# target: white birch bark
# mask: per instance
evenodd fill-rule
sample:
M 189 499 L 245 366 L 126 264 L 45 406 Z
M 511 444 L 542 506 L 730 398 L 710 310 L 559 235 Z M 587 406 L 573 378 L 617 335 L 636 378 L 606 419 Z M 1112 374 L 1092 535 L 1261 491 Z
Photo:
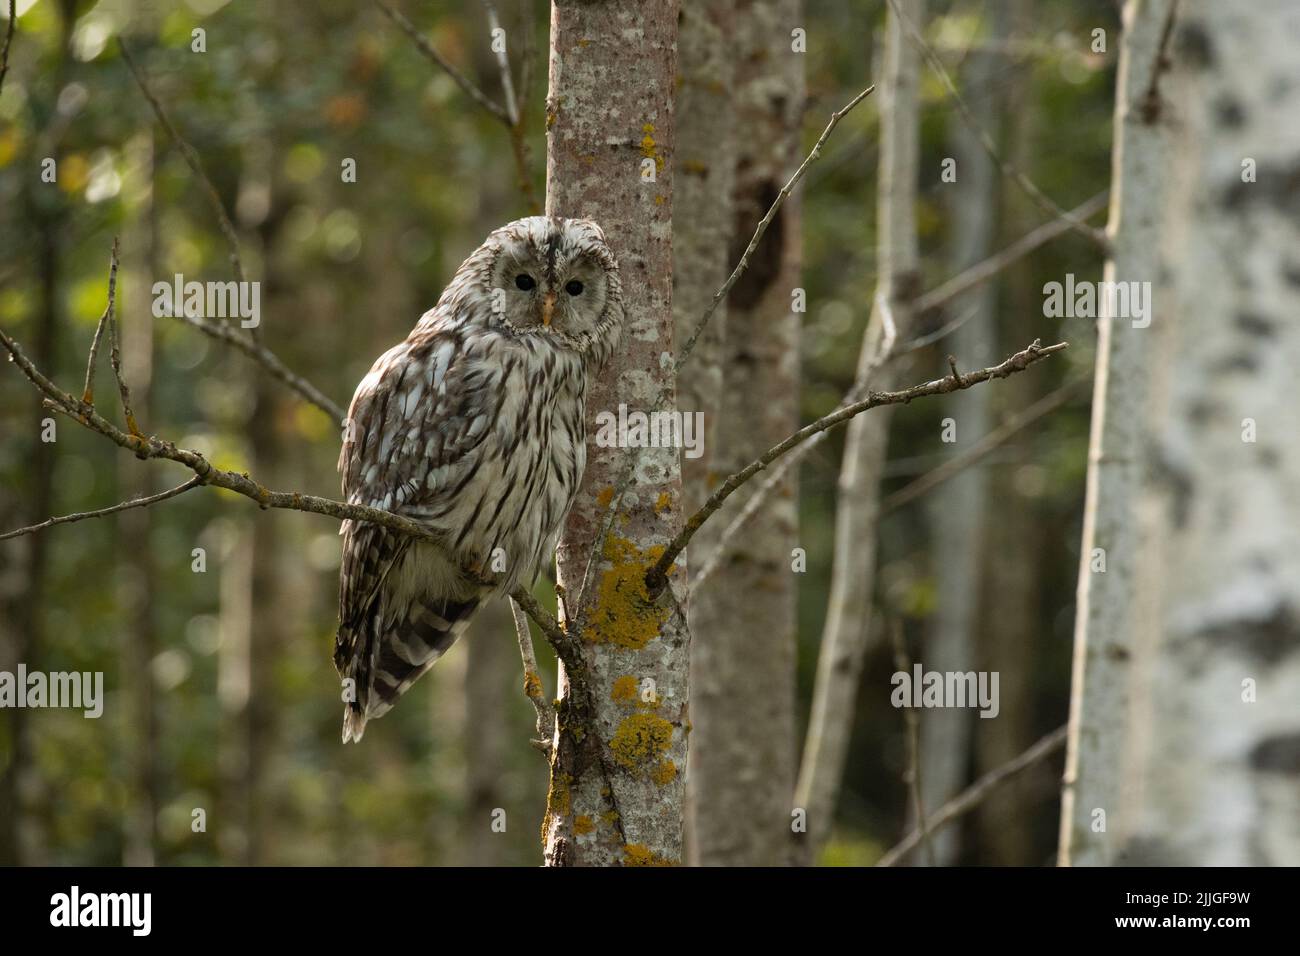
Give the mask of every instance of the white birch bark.
M 884 407 L 854 418 L 847 428 L 839 485 L 831 591 L 819 658 L 812 712 L 795 795 L 795 808 L 805 810 L 811 851 L 814 855 L 831 831 L 848 747 L 857 686 L 867 643 L 876 557 L 879 490 L 892 411 Z M 917 180 L 920 55 L 891 9 L 887 18 L 884 65 L 877 95 L 882 118 L 877 200 L 877 244 L 878 296 L 889 302 L 899 338 L 906 338 L 911 319 L 909 304 L 919 286 L 915 212 Z M 879 306 L 873 309 L 859 361 L 860 371 L 873 361 L 886 328 Z M 925 0 L 900 0 L 899 7 L 912 24 L 923 24 Z M 899 362 L 872 377 L 872 389 L 888 389 L 899 372 Z
M 1066 798 L 1063 808 L 1061 862 L 1084 864 L 1294 865 L 1300 862 L 1300 793 L 1293 783 L 1300 737 L 1300 451 L 1295 440 L 1294 371 L 1300 359 L 1299 219 L 1293 183 L 1300 156 L 1293 46 L 1300 33 L 1300 8 L 1285 0 L 1235 4 L 1185 1 L 1180 6 L 1169 49 L 1170 69 L 1152 100 L 1150 76 L 1168 3 L 1129 3 L 1117 115 L 1117 182 L 1114 216 L 1115 257 L 1106 276 L 1153 282 L 1154 312 L 1149 329 L 1118 318 L 1103 325 L 1083 562 Z M 1089 551 L 1106 548 L 1106 572 L 1089 572 Z M 1097 808 L 1106 812 L 1105 832 L 1094 829 Z

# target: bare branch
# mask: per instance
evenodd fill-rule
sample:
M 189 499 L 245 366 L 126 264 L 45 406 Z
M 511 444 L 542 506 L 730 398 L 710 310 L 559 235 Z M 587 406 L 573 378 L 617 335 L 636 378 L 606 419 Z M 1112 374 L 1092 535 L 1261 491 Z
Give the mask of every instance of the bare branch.
M 204 484 L 227 489 L 255 501 L 260 507 L 302 511 L 344 519 L 368 522 L 426 540 L 438 540 L 436 535 L 418 521 L 383 510 L 294 492 L 280 492 L 269 490 L 245 473 L 237 473 L 216 468 L 199 452 L 181 448 L 168 441 L 152 436 L 136 436 L 123 431 L 104 418 L 91 406 L 59 388 L 32 364 L 12 337 L 0 329 L 0 344 L 9 352 L 11 360 L 46 397 L 46 405 L 98 433 L 142 459 L 166 459 L 183 465 L 195 473 Z
M 115 235 L 111 251 L 107 306 L 96 326 L 88 358 L 82 401 L 88 404 L 94 404 L 94 381 L 97 363 L 102 337 L 106 327 L 112 319 L 115 305 L 116 281 L 119 264 L 118 248 L 118 239 Z
M 9 0 L 8 9 L 8 21 L 3 46 L 0 50 L 0 91 L 2 91 L 4 79 L 7 74 L 10 48 L 16 27 L 16 0 Z
M 245 279 L 237 234 L 214 185 L 203 169 L 201 160 L 196 150 L 183 138 L 154 94 L 123 40 L 119 36 L 118 47 L 134 79 L 159 120 L 179 149 L 184 160 L 203 186 L 204 193 L 217 219 L 219 227 L 230 248 L 230 261 L 237 280 L 242 284 Z
M 1067 221 L 1058 218 L 1038 227 L 1002 251 L 913 300 L 912 307 L 917 314 L 935 310 L 986 281 L 1044 244 L 1071 229 Z M 883 500 L 882 514 L 908 503 L 982 458 L 1038 418 L 1060 406 L 1069 396 L 1062 390 L 1030 407 L 987 437 L 988 447 L 982 443 Z M 696 591 L 716 572 L 732 541 L 782 482 L 787 473 L 823 441 L 828 433 L 822 432 L 786 456 L 774 472 L 746 502 L 742 510 L 725 528 L 712 551 L 692 577 L 692 586 Z M 975 314 L 972 308 L 934 331 L 897 345 L 888 333 L 894 324 L 887 304 L 877 295 L 877 305 L 882 307 L 886 335 L 876 357 L 866 371 L 870 375 L 885 362 L 914 352 L 944 338 Z M 1110 191 L 1103 191 L 1071 211 L 1072 215 L 1087 219 L 1105 207 Z M 866 385 L 861 373 L 841 403 L 841 407 L 855 401 Z
M 278 356 L 266 347 L 238 333 L 234 328 L 202 318 L 186 315 L 183 309 L 178 309 L 175 317 L 211 337 L 235 348 L 259 364 L 275 378 L 297 393 L 304 399 L 327 413 L 333 421 L 341 425 L 347 416 L 345 410 L 319 390 L 315 385 L 290 370 Z
M 997 378 L 1004 378 L 1021 371 L 1038 361 L 1067 347 L 1065 342 L 1044 347 L 1036 340 L 1029 347 L 1011 356 L 998 365 L 970 373 L 958 379 L 946 377 L 897 391 L 871 392 L 865 398 L 831 413 L 804 427 L 725 480 L 713 493 L 701 508 L 693 514 L 656 563 L 647 573 L 646 582 L 651 598 L 659 593 L 666 582 L 666 573 L 668 568 L 707 519 L 742 485 L 779 458 L 819 433 L 846 423 L 857 415 L 872 408 L 896 404 L 906 404 L 917 398 L 949 393 Z
M 88 512 L 76 513 L 50 518 L 40 523 L 0 535 L 0 541 L 37 532 L 59 524 L 71 523 L 93 518 L 97 518 L 138 507 L 145 507 L 171 498 L 203 484 L 203 480 L 196 475 L 180 485 L 163 492 L 150 496 L 133 499 L 106 508 Z
M 884 498 L 881 504 L 881 515 L 887 514 L 912 502 L 981 460 L 1033 423 L 1091 388 L 1091 379 L 1077 379 L 1060 387 L 1019 412 L 990 432 L 968 449 L 919 477 L 894 493 Z
M 876 88 L 871 86 L 859 93 L 843 107 L 832 114 L 830 120 L 810 152 L 788 182 L 783 186 L 778 195 L 758 224 L 749 243 L 731 274 L 714 296 L 688 339 L 679 351 L 675 371 L 679 372 L 689 357 L 697 341 L 719 306 L 748 267 L 750 257 L 754 252 L 776 214 L 813 162 L 820 158 L 822 148 L 840 121 Z
M 908 786 L 915 816 L 925 846 L 928 864 L 932 867 L 937 865 L 934 849 L 930 839 L 922 794 L 919 719 L 914 709 L 909 704 L 903 708 L 907 740 L 907 761 L 903 777 Z M 894 651 L 895 668 L 898 672 L 911 674 L 912 664 L 906 649 L 901 619 L 895 616 L 888 624 Z
M 511 599 L 518 604 L 539 627 L 564 665 L 566 676 L 575 692 L 585 696 L 588 692 L 585 663 L 580 640 L 572 633 L 559 625 L 557 620 L 540 606 L 529 591 L 520 584 L 510 595 Z
M 1062 749 L 1066 741 L 1068 727 L 1062 726 L 1041 739 L 1013 760 L 987 773 L 956 797 L 938 810 L 931 819 L 929 827 L 914 830 L 881 858 L 875 865 L 886 867 L 896 865 L 926 836 L 937 832 L 977 806 L 995 789 L 1010 778 L 1031 767 Z
M 519 603 L 510 597 L 510 604 L 524 671 L 524 692 L 535 708 L 538 739 L 531 742 L 544 753 L 549 753 L 554 730 L 554 711 L 546 696 L 535 656 L 528 619 Z
M 503 93 L 505 97 L 505 110 L 508 122 L 512 128 L 518 126 L 520 119 L 507 52 L 504 46 L 499 50 L 494 50 L 498 65 Z M 490 0 L 482 0 L 488 21 L 490 36 L 500 29 L 500 23 L 494 3 Z
M 910 21 L 900 9 L 896 0 L 888 0 L 891 9 L 943 83 L 962 117 L 980 141 L 984 149 L 1005 175 L 1009 177 L 1038 205 L 1052 216 L 1066 221 L 1071 228 L 1090 239 L 1104 250 L 1109 250 L 1110 243 L 1104 231 L 1094 228 L 1063 209 L 1034 184 L 1025 174 L 1001 156 L 991 136 L 974 116 L 961 96 L 941 60 L 924 38 L 917 26 Z
M 935 310 L 986 281 L 1056 237 L 1074 228 L 1071 218 L 1083 221 L 1105 208 L 1109 197 L 1109 189 L 1092 197 L 1068 213 L 1069 218 L 1061 217 L 1041 225 L 1012 244 L 989 258 L 972 266 L 934 289 L 924 293 L 914 300 L 913 307 L 918 314 Z
M 453 81 L 472 99 L 508 127 L 513 125 L 513 121 L 506 109 L 491 99 L 477 86 L 446 59 L 437 50 L 416 28 L 406 17 L 382 0 L 374 0 L 375 4 L 415 43 L 419 51 L 450 76 Z

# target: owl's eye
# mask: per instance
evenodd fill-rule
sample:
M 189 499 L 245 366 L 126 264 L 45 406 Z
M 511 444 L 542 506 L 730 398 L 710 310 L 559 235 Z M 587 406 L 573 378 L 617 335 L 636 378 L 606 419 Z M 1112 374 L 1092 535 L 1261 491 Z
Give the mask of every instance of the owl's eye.
M 565 287 L 565 291 L 572 296 L 577 296 L 581 294 L 584 288 L 583 284 L 579 280 L 573 279 L 568 282 Z
M 532 276 L 525 274 L 520 274 L 515 277 L 515 284 L 518 289 L 525 291 L 531 290 L 537 285 Z

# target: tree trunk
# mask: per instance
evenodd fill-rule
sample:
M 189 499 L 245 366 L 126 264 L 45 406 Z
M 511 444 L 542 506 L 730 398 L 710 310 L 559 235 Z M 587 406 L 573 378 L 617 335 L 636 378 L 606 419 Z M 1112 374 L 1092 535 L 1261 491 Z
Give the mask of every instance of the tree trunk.
M 689 654 L 684 561 L 679 562 L 663 592 L 652 600 L 645 585 L 645 570 L 682 524 L 679 451 L 671 448 L 590 449 L 583 484 L 563 531 L 557 555 L 558 576 L 569 605 L 564 626 L 578 630 L 586 675 L 563 673 L 544 834 L 546 862 L 551 865 L 675 864 L 681 861 Z M 674 356 L 671 302 L 671 241 L 677 5 L 614 0 L 598 4 L 557 0 L 552 9 L 548 113 L 547 214 L 594 219 L 602 226 L 621 267 L 627 317 L 622 344 L 587 395 L 588 435 L 595 434 L 593 419 L 598 411 L 617 412 L 620 403 L 649 413 L 673 387 Z M 601 536 L 608 505 L 632 462 L 638 462 L 616 518 L 593 561 L 590 585 L 580 594 L 587 563 Z
M 831 590 L 818 665 L 811 718 L 794 803 L 806 812 L 809 844 L 804 855 L 810 860 L 830 834 L 840 789 L 871 616 L 879 509 L 879 492 L 892 409 L 886 407 L 858 416 L 848 424 L 839 484 Z M 881 113 L 881 153 L 877 193 L 877 299 L 888 301 L 900 341 L 906 338 L 912 321 L 910 303 L 919 286 L 915 209 L 917 186 L 920 55 L 891 9 L 888 14 L 883 69 L 878 96 Z M 885 333 L 884 314 L 877 303 L 865 334 L 859 364 L 860 378 L 871 367 Z M 893 387 L 902 369 L 897 361 L 870 376 L 871 387 L 878 391 Z M 924 18 L 924 0 L 899 0 L 904 15 L 919 28 Z
M 126 702 L 122 737 L 130 784 L 125 793 L 123 864 L 129 866 L 150 866 L 156 863 L 160 776 L 156 768 L 158 732 L 152 663 L 158 648 L 154 609 L 157 597 L 157 568 L 152 549 L 153 512 L 148 507 L 122 511 L 116 518 L 121 561 L 115 585 L 123 621 L 121 678 Z M 156 162 L 156 141 L 148 135 L 132 143 L 130 168 L 143 169 L 141 217 L 145 228 L 137 247 L 127 245 L 123 254 L 125 282 L 120 303 L 126 305 L 148 302 L 151 277 L 163 275 L 158 258 L 157 210 L 152 189 Z M 119 312 L 119 320 L 123 374 L 130 387 L 133 411 L 146 430 L 154 424 L 152 409 L 152 383 L 155 355 L 153 322 L 148 309 L 132 308 Z M 120 500 L 157 493 L 154 469 L 127 455 L 118 458 L 118 496 Z M 101 394 L 113 395 L 101 385 Z
M 795 484 L 793 472 L 729 546 L 715 580 L 692 598 L 692 631 L 706 636 L 693 644 L 692 759 L 693 862 L 708 865 L 783 865 L 791 860 L 791 797 L 794 785 L 795 738 L 796 594 L 790 554 L 798 542 Z M 792 310 L 792 292 L 800 283 L 800 210 L 797 196 L 786 202 L 755 253 L 755 262 L 731 292 L 722 367 L 724 386 L 713 471 L 719 476 L 735 472 L 799 428 L 799 315 Z M 737 62 L 734 222 L 729 262 L 737 261 L 760 220 L 797 166 L 803 98 L 803 55 L 791 49 L 790 25 L 801 24 L 799 0 L 740 2 L 727 54 Z M 757 481 L 735 496 L 728 513 L 735 514 L 762 483 Z
M 1300 864 L 1300 794 L 1293 783 L 1300 742 L 1295 714 L 1300 688 L 1300 450 L 1296 448 L 1293 381 L 1300 354 L 1300 289 L 1295 254 L 1300 238 L 1294 179 L 1300 160 L 1292 39 L 1300 28 L 1300 9 L 1286 0 L 1260 0 L 1254 4 L 1181 3 L 1169 48 L 1170 68 L 1153 88 L 1151 78 L 1168 4 L 1130 3 L 1118 110 L 1115 256 L 1106 277 L 1152 281 L 1154 308 L 1149 329 L 1118 316 L 1104 324 L 1082 570 L 1069 774 L 1062 825 L 1062 862 L 1239 866 Z M 1106 572 L 1089 572 L 1091 549 L 1106 549 Z M 1097 808 L 1105 811 L 1105 832 L 1093 828 Z
M 1131 712 L 1135 655 L 1138 650 L 1139 501 L 1150 433 L 1147 388 L 1154 337 L 1151 328 L 1136 328 L 1129 319 L 1112 319 L 1103 313 L 1100 318 L 1083 535 L 1080 559 L 1069 738 L 1062 807 L 1059 862 L 1109 865 L 1132 829 L 1134 795 L 1124 789 L 1133 716 Z M 1104 271 L 1104 282 L 1153 281 L 1157 275 L 1169 158 L 1169 111 L 1153 116 L 1142 109 L 1159 56 L 1160 36 L 1174 0 L 1136 0 L 1126 5 L 1118 71 L 1109 232 L 1114 246 Z M 1165 322 L 1192 320 L 1161 309 Z M 1098 810 L 1110 817 L 1102 823 Z
M 976 668 L 983 520 L 988 505 L 986 469 L 980 465 L 961 472 L 932 500 L 929 513 L 938 610 L 926 646 L 926 667 L 940 671 L 968 671 Z M 956 163 L 956 182 L 945 185 L 950 202 L 953 235 L 949 265 L 954 276 L 991 255 L 998 215 L 999 171 L 964 118 L 954 110 L 949 119 L 949 150 Z M 966 781 L 973 712 L 957 707 L 924 711 L 921 718 L 921 778 L 923 803 L 931 813 L 960 790 Z M 990 365 L 997 351 L 996 286 L 986 283 L 950 304 L 953 316 L 974 312 L 952 335 L 946 348 L 967 368 Z M 961 74 L 973 115 L 995 136 L 1000 100 L 995 81 L 1000 58 L 994 51 L 971 51 Z M 956 442 L 949 449 L 956 455 L 984 436 L 989 428 L 990 389 L 973 389 L 955 392 L 945 401 L 944 414 L 954 421 Z M 937 863 L 954 864 L 959 850 L 960 828 L 951 826 L 932 838 Z M 1006 10 L 1004 1 L 990 9 L 987 40 L 993 46 L 1006 37 Z

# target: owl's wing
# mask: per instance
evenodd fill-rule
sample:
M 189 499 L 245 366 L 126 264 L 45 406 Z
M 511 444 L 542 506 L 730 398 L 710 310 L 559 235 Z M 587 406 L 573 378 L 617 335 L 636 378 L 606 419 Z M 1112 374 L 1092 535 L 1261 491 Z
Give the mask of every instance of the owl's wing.
M 351 404 L 339 461 L 346 501 L 401 513 L 415 511 L 419 517 L 436 516 L 453 506 L 455 498 L 472 477 L 477 463 L 466 458 L 480 445 L 502 408 L 502 368 L 484 359 L 482 342 L 475 343 L 459 329 L 444 329 L 415 334 L 379 358 L 358 387 Z M 352 626 L 367 612 L 385 575 L 411 540 L 375 526 L 348 521 L 343 526 L 344 543 L 340 595 L 340 628 Z

